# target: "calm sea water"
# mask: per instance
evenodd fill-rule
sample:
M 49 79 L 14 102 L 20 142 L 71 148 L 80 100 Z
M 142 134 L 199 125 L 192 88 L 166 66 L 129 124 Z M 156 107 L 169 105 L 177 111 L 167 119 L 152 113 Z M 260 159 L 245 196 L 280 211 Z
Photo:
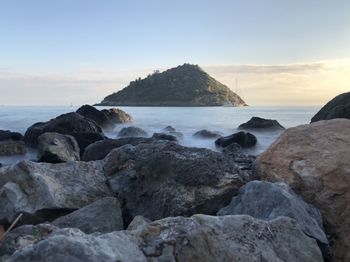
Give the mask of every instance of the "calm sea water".
M 131 124 L 124 125 L 119 125 L 112 131 L 106 132 L 106 135 L 112 138 L 116 138 L 119 130 L 126 126 L 132 125 L 140 127 L 146 130 L 150 136 L 155 132 L 159 132 L 165 127 L 170 125 L 184 134 L 184 139 L 180 143 L 186 146 L 203 147 L 215 150 L 214 140 L 210 139 L 197 139 L 192 137 L 192 134 L 201 129 L 206 129 L 214 131 L 218 131 L 226 135 L 236 132 L 239 125 L 247 121 L 254 116 L 278 120 L 286 128 L 309 123 L 311 118 L 321 107 L 212 107 L 119 107 L 123 110 L 132 115 L 135 121 Z M 74 111 L 79 107 L 57 106 L 38 106 L 34 107 L 24 106 L 2 106 L 0 109 L 0 129 L 4 129 L 24 133 L 29 126 L 36 122 L 46 121 L 59 115 L 68 112 Z M 258 154 L 265 150 L 270 144 L 274 142 L 281 133 L 281 131 L 275 131 L 273 132 L 252 132 L 258 137 L 258 143 L 256 147 L 246 152 L 252 154 Z M 31 151 L 25 157 L 0 157 L 0 163 L 6 164 L 15 162 L 23 158 L 35 159 L 35 152 Z M 101 109 L 106 107 L 97 107 Z

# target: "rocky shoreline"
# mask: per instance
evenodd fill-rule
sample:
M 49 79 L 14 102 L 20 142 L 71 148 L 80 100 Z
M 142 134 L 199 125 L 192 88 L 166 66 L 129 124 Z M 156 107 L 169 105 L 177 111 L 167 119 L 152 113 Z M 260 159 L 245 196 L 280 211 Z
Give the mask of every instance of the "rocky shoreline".
M 347 114 L 341 115 L 337 109 L 337 119 L 321 119 L 317 122 L 287 129 L 282 134 L 279 139 L 257 158 L 245 154 L 243 149 L 256 146 L 256 137 L 247 131 L 256 130 L 284 129 L 277 121 L 255 117 L 240 126 L 241 132 L 223 137 L 221 133 L 208 130 L 201 130 L 195 133 L 195 137 L 216 139 L 217 152 L 208 149 L 186 147 L 179 144 L 183 135 L 170 126 L 152 135 L 137 127 L 122 129 L 116 139 L 106 138 L 103 132 L 119 124 L 132 121 L 132 117 L 119 109 L 101 110 L 85 105 L 74 112 L 62 115 L 43 123 L 37 123 L 31 126 L 24 135 L 7 131 L 0 131 L 0 153 L 5 154 L 18 154 L 19 149 L 36 148 L 38 153 L 38 161 L 21 161 L 16 164 L 0 167 L 0 228 L 7 230 L 20 213 L 22 217 L 0 243 L 0 261 L 233 261 L 350 261 L 350 212 L 350 160 L 349 156 L 350 136 L 350 121 Z M 342 103 L 349 104 L 347 99 L 337 99 Z M 347 106 L 335 105 L 340 109 Z

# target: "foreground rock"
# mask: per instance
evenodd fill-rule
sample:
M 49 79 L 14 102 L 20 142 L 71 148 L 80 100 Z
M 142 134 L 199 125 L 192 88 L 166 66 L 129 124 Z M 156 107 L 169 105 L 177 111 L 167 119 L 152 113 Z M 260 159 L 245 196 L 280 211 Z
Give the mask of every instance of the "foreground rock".
M 311 122 L 316 122 L 322 120 L 328 120 L 338 118 L 345 118 L 350 119 L 350 92 L 349 92 L 338 95 L 330 101 L 323 107 L 321 109 L 311 120 Z
M 120 131 L 118 134 L 119 137 L 144 137 L 148 136 L 147 132 L 142 129 L 138 127 L 137 127 L 129 126 L 131 127 L 126 127 L 121 130 Z
M 95 232 L 107 233 L 124 229 L 122 213 L 119 202 L 116 198 L 112 197 L 105 197 L 90 204 L 67 215 L 60 217 L 52 222 L 52 224 L 58 227 L 62 228 L 69 227 L 73 228 L 77 228 L 88 234 Z
M 149 144 L 140 144 L 136 146 L 127 145 L 112 151 L 105 159 L 106 163 L 104 169 L 110 185 L 113 191 L 118 194 L 119 199 L 124 205 L 125 220 L 130 222 L 132 218 L 138 215 L 142 215 L 152 220 L 172 216 L 183 215 L 187 216 L 198 213 L 214 214 L 222 207 L 229 202 L 232 196 L 237 193 L 240 187 L 254 178 L 250 172 L 241 170 L 231 159 L 220 153 L 205 149 L 184 147 L 172 142 L 157 141 Z
M 35 231 L 33 236 L 22 234 L 15 232 L 10 234 L 17 233 L 17 245 L 14 249 L 18 249 L 7 261 L 11 262 L 24 261 L 50 261 L 54 262 L 69 261 L 105 261 L 109 262 L 122 261 L 186 261 L 201 262 L 224 261 L 262 261 L 277 262 L 281 261 L 316 262 L 322 261 L 322 257 L 316 241 L 306 236 L 299 228 L 294 220 L 284 217 L 269 221 L 258 220 L 248 216 L 231 216 L 215 217 L 203 215 L 196 215 L 190 218 L 179 217 L 160 220 L 147 224 L 143 219 L 141 225 L 130 231 L 118 231 L 106 234 L 93 234 L 87 235 L 76 229 L 60 229 L 47 225 L 40 225 L 33 229 L 28 228 L 26 232 Z
M 216 138 L 220 137 L 220 134 L 217 132 L 213 132 L 208 130 L 202 129 L 204 130 L 197 131 L 197 132 L 193 134 L 193 137 L 208 139 Z
M 45 133 L 40 135 L 38 139 L 38 162 L 59 163 L 70 161 L 80 161 L 80 150 L 75 138 L 69 135 L 64 135 L 57 133 Z
M 325 246 L 328 246 L 328 241 L 323 229 L 322 218 L 318 209 L 307 203 L 299 196 L 295 194 L 287 184 L 283 183 L 272 183 L 260 181 L 251 181 L 241 188 L 238 195 L 234 197 L 229 205 L 221 209 L 218 213 L 218 215 L 237 215 L 242 214 L 249 215 L 253 217 L 265 220 L 272 220 L 280 216 L 285 216 L 295 219 L 305 234 L 317 240 Z
M 12 132 L 8 130 L 0 130 L 0 141 L 12 140 L 17 141 L 21 140 L 23 139 L 23 135 L 17 132 Z
M 7 141 L 5 142 L 1 142 L 0 145 L 0 156 L 21 155 L 22 155 L 26 154 L 27 150 L 25 143 L 22 141 Z
M 350 156 L 349 152 L 350 144 L 350 120 L 344 119 L 335 119 L 327 121 L 321 121 L 308 125 L 300 126 L 286 130 L 276 142 L 264 153 L 258 159 L 258 170 L 262 179 L 273 181 L 281 181 L 288 184 L 299 194 L 303 196 L 305 200 L 319 208 L 325 221 L 325 228 L 328 235 L 330 235 L 331 250 L 334 261 L 350 261 Z
M 20 212 L 24 214 L 20 222 L 23 223 L 38 223 L 44 221 L 50 221 L 67 212 L 83 207 L 103 197 L 112 195 L 111 194 L 102 171 L 102 163 L 98 162 L 69 162 L 60 164 L 38 163 L 27 161 L 22 161 L 13 166 L 0 168 L 0 224 L 7 224 L 13 221 Z
M 38 142 L 37 140 L 40 135 L 47 132 L 54 132 L 62 134 L 73 135 L 74 137 L 74 133 L 94 133 L 103 134 L 101 127 L 99 126 L 93 121 L 77 113 L 68 113 L 59 116 L 47 122 L 41 123 L 37 123 L 31 126 L 26 132 L 24 136 L 24 141 L 25 139 L 26 144 L 32 147 L 36 147 Z
M 237 128 L 241 129 L 252 130 L 250 129 L 257 130 L 278 130 L 285 129 L 277 120 L 267 119 L 262 118 L 258 117 L 253 117 L 247 122 L 242 124 Z
M 241 147 L 246 148 L 252 147 L 256 145 L 257 141 L 257 139 L 253 134 L 244 132 L 239 132 L 225 137 L 221 137 L 216 140 L 215 143 L 218 146 L 222 147 L 226 147 L 231 144 L 234 143 L 236 143 L 240 145 Z

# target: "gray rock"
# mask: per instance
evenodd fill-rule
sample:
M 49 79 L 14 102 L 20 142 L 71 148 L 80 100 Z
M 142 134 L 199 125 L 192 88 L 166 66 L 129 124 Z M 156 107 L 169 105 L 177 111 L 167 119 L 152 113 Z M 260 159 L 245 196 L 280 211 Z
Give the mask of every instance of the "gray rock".
M 267 119 L 262 118 L 258 117 L 252 117 L 248 122 L 241 124 L 238 128 L 238 129 L 255 130 L 274 130 L 285 129 L 277 120 Z
M 19 213 L 24 213 L 20 223 L 37 223 L 45 221 L 51 221 L 69 210 L 74 210 L 85 206 L 103 197 L 110 196 L 111 192 L 106 183 L 106 179 L 102 171 L 103 165 L 101 162 L 69 162 L 58 164 L 38 163 L 27 161 L 22 161 L 13 166 L 0 168 L 0 224 L 8 223 L 12 222 Z
M 328 241 L 323 229 L 322 219 L 320 211 L 312 205 L 307 203 L 299 196 L 285 183 L 273 183 L 261 181 L 251 181 L 241 188 L 238 195 L 234 197 L 229 205 L 221 209 L 218 213 L 218 215 L 231 215 L 244 214 L 265 220 L 271 220 L 281 216 L 289 217 L 295 219 L 304 233 L 324 244 L 328 245 Z
M 113 109 L 105 109 L 101 110 L 107 117 L 109 120 L 111 122 L 115 124 L 125 123 L 129 123 L 133 121 L 133 120 L 132 116 L 120 109 L 116 108 L 111 108 Z
M 160 140 L 164 140 L 176 142 L 178 141 L 178 138 L 175 136 L 170 134 L 162 133 L 154 133 L 152 137 L 152 138 Z
M 152 220 L 172 216 L 183 215 L 187 216 L 198 213 L 213 214 L 228 203 L 233 195 L 237 193 L 239 188 L 254 177 L 247 171 L 243 171 L 229 158 L 218 152 L 201 148 L 187 148 L 170 141 L 156 141 L 149 144 L 140 144 L 136 146 L 127 145 L 113 150 L 105 159 L 106 163 L 104 169 L 112 190 L 117 193 L 120 201 L 124 203 L 125 221 L 129 222 L 137 215 L 142 215 Z
M 204 130 L 197 131 L 197 132 L 193 134 L 193 138 L 194 137 L 200 138 L 207 139 L 217 138 L 221 136 L 222 135 L 217 132 L 215 132 L 203 129 Z
M 85 150 L 89 145 L 102 140 L 107 139 L 103 134 L 94 132 L 73 132 L 69 134 L 74 137 L 78 144 L 80 149 L 80 156 L 82 156 Z
M 93 121 L 103 128 L 113 128 L 114 126 L 115 125 L 111 122 L 109 120 L 106 115 L 106 114 L 92 106 L 88 105 L 82 105 L 76 112 L 79 114 Z
M 25 143 L 22 141 L 10 141 L 12 140 L 0 143 L 0 156 L 20 155 L 22 155 L 26 154 L 27 150 Z
M 97 232 L 106 233 L 119 230 L 123 230 L 124 228 L 122 213 L 119 202 L 116 198 L 112 197 L 105 197 L 94 202 L 67 215 L 58 218 L 51 223 L 58 227 L 62 228 L 69 227 L 73 228 L 77 228 L 88 234 L 90 233 Z
M 221 147 L 226 147 L 231 144 L 234 143 L 236 143 L 240 145 L 241 147 L 246 148 L 254 147 L 255 146 L 257 142 L 257 138 L 253 134 L 244 132 L 240 131 L 242 132 L 235 133 L 231 135 L 223 137 L 218 138 L 215 142 L 215 145 Z
M 129 126 L 131 127 L 126 127 L 121 130 L 120 131 L 118 134 L 119 137 L 146 137 L 148 135 L 147 132 L 142 129 L 138 127 L 137 127 Z
M 69 161 L 80 161 L 80 150 L 77 142 L 74 137 L 68 135 L 64 135 L 57 133 L 44 133 L 38 137 L 38 153 L 37 157 L 39 162 L 57 163 L 61 163 Z
M 8 130 L 0 130 L 0 141 L 12 140 L 16 141 L 21 140 L 23 139 L 23 135 L 17 132 L 12 132 Z

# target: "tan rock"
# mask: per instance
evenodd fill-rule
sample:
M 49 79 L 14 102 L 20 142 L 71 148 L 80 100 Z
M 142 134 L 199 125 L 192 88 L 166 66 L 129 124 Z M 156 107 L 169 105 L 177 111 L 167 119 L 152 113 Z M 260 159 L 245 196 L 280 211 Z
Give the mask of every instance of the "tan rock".
M 274 181 L 281 181 L 287 183 L 297 192 L 303 196 L 306 201 L 311 203 L 320 209 L 324 219 L 326 230 L 330 238 L 333 261 L 350 261 L 350 143 L 350 120 L 344 119 L 333 119 L 335 120 L 322 121 L 308 125 L 304 125 L 286 130 L 277 141 L 268 148 L 257 160 L 257 166 L 258 172 L 263 180 Z

